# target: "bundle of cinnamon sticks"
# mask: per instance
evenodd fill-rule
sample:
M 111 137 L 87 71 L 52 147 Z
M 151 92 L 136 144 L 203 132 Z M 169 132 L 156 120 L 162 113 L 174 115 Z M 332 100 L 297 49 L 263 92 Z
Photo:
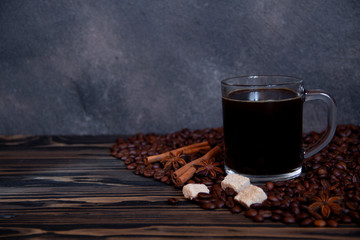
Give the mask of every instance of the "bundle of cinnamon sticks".
M 185 155 L 189 155 L 194 154 L 202 150 L 206 150 L 208 151 L 205 155 L 190 162 L 178 169 L 172 174 L 172 181 L 176 184 L 181 186 L 187 181 L 192 178 L 196 171 L 196 165 L 199 165 L 203 161 L 207 161 L 216 156 L 222 152 L 222 148 L 218 145 L 211 149 L 210 144 L 206 141 L 194 144 L 180 148 L 157 155 L 150 156 L 144 159 L 145 165 L 157 162 L 169 157 L 171 155 L 176 155 L 181 152 Z

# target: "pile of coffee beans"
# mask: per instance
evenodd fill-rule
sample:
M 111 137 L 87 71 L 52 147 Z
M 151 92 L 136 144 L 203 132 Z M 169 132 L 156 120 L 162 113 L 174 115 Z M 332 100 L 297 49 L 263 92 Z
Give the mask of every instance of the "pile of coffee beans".
M 254 204 L 247 209 L 234 200 L 236 193 L 231 187 L 223 190 L 220 185 L 224 177 L 223 173 L 214 176 L 197 173 L 186 183 L 204 183 L 210 190 L 209 194 L 201 193 L 192 201 L 207 210 L 211 210 L 224 208 L 235 214 L 242 213 L 255 222 L 272 221 L 281 222 L 285 224 L 296 224 L 300 226 L 337 227 L 341 224 L 350 223 L 360 224 L 360 126 L 348 125 L 338 125 L 334 138 L 321 152 L 309 158 L 304 160 L 302 176 L 291 180 L 278 182 L 268 182 L 260 187 L 268 194 L 268 199 L 261 204 Z M 201 130 L 194 130 L 184 129 L 180 131 L 165 135 L 151 134 L 138 134 L 129 138 L 120 138 L 111 148 L 111 155 L 124 161 L 127 168 L 136 174 L 155 179 L 178 188 L 183 187 L 174 184 L 171 179 L 171 174 L 176 170 L 171 166 L 166 168 L 160 163 L 144 164 L 144 157 L 155 155 L 198 142 L 207 141 L 213 146 L 223 143 L 223 133 L 222 128 L 208 128 Z M 304 144 L 310 145 L 320 138 L 321 134 L 314 132 L 303 135 Z M 200 153 L 184 157 L 188 163 L 205 153 Z M 178 204 L 179 200 L 175 198 L 168 199 L 169 204 Z M 216 161 L 223 162 L 224 154 L 216 156 Z

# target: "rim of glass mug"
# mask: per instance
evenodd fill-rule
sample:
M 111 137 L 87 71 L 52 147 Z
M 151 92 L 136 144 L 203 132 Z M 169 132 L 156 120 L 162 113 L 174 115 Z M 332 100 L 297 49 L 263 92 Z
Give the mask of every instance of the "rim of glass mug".
M 279 86 L 283 86 L 297 84 L 303 85 L 303 80 L 300 78 L 292 76 L 286 75 L 250 75 L 248 76 L 236 76 L 224 79 L 220 82 L 225 86 L 234 87 L 260 87 Z

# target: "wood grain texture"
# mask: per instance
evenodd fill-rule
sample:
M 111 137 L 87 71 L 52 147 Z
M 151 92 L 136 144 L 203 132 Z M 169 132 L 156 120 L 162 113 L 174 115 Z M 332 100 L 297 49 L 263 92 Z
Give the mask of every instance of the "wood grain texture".
M 278 238 L 283 239 L 359 239 L 360 229 L 358 225 L 342 225 L 338 228 L 316 228 L 310 227 L 302 228 L 295 225 L 285 225 L 268 221 L 261 223 L 255 223 L 240 214 L 232 214 L 226 209 L 211 211 L 204 210 L 183 198 L 180 190 L 164 184 L 153 179 L 138 176 L 125 169 L 124 163 L 110 156 L 109 149 L 117 137 L 111 136 L 87 137 L 54 137 L 4 136 L 0 139 L 0 238 L 9 239 L 166 239 L 170 238 L 179 239 L 214 239 L 235 238 L 258 239 Z M 180 202 L 177 206 L 168 205 L 167 200 L 170 196 L 180 198 Z

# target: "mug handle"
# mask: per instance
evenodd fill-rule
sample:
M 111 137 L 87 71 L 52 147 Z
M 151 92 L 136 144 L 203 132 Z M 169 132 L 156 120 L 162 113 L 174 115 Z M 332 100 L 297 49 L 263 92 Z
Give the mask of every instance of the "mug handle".
M 327 127 L 324 134 L 322 136 L 317 142 L 312 145 L 305 148 L 304 151 L 304 158 L 307 158 L 312 156 L 317 153 L 322 149 L 330 142 L 334 135 L 336 128 L 336 108 L 337 108 L 335 100 L 332 96 L 325 92 L 320 90 L 306 90 L 305 93 L 305 98 L 304 102 L 316 100 L 321 100 L 326 103 L 327 109 Z

